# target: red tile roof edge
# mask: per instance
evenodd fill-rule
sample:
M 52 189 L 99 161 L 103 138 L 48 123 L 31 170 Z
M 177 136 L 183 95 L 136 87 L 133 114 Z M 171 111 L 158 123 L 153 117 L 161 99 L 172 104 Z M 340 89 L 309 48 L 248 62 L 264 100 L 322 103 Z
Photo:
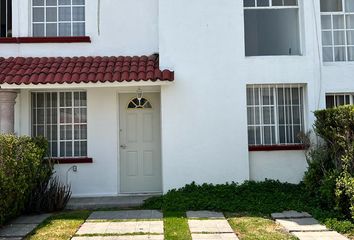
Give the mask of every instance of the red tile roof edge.
M 61 84 L 65 83 L 70 84 L 74 83 L 78 84 L 83 83 L 129 82 L 150 81 L 174 81 L 174 72 L 168 69 L 160 70 L 159 65 L 159 54 L 154 54 L 149 56 L 110 56 L 66 57 L 16 57 L 4 58 L 0 57 L 0 84 L 28 85 L 31 84 L 37 85 L 42 84 Z

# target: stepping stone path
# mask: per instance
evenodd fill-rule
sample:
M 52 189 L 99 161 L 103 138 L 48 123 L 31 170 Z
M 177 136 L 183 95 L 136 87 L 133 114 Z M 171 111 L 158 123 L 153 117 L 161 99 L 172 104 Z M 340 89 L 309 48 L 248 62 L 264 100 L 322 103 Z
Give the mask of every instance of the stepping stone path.
M 7 225 L 2 228 L 0 228 L 0 240 L 20 240 L 27 236 L 30 233 L 40 224 L 52 214 L 42 214 L 40 215 L 26 216 L 22 216 L 14 220 Z
M 223 214 L 218 212 L 200 211 L 188 211 L 187 214 L 189 228 L 191 232 L 193 240 L 238 240 L 238 239 L 228 222 L 225 218 Z
M 163 240 L 164 238 L 163 219 L 162 221 L 163 215 L 161 212 L 153 210 L 129 210 L 125 211 L 101 211 L 93 212 L 82 226 L 78 230 L 73 240 Z M 106 236 L 111 235 L 113 236 Z
M 272 218 L 276 220 L 276 222 L 286 229 L 286 230 L 294 235 L 301 240 L 347 240 L 349 239 L 340 234 L 334 231 L 329 230 L 325 226 L 321 224 L 309 214 L 305 212 L 285 211 L 281 213 L 275 213 L 271 214 Z

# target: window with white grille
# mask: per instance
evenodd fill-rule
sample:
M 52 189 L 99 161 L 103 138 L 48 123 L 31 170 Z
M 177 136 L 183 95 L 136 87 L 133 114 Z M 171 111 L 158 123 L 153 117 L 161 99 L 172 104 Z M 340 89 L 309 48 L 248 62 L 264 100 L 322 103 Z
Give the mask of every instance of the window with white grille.
M 262 145 L 296 144 L 300 143 L 298 136 L 304 129 L 304 88 L 300 85 L 295 86 L 291 85 L 249 85 L 247 88 L 247 106 L 248 128 L 248 137 L 249 145 L 253 146 Z
M 321 19 L 322 37 L 323 59 L 324 62 L 333 62 L 354 61 L 354 0 L 320 0 L 321 8 Z
M 326 108 L 331 108 L 340 106 L 353 104 L 353 95 L 351 94 L 343 94 L 337 93 L 339 94 L 326 94 Z
M 76 91 L 74 92 L 33 92 L 31 97 L 32 99 L 32 136 L 43 136 L 47 138 L 49 142 L 49 151 L 51 157 L 87 157 L 87 107 L 86 92 Z
M 85 36 L 85 0 L 32 0 L 32 32 L 33 36 Z
M 244 6 L 244 18 L 245 40 L 245 55 L 248 56 L 284 55 L 301 55 L 300 43 L 299 10 L 298 0 L 243 0 Z
M 0 37 L 12 37 L 12 0 L 0 0 Z

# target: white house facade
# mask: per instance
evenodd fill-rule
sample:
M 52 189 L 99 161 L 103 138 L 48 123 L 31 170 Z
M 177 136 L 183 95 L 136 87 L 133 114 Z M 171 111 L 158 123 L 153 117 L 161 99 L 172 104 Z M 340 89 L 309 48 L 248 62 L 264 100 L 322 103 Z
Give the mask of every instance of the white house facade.
M 121 0 L 0 0 L 0 133 L 47 137 L 50 144 L 50 156 L 57 161 L 56 173 L 64 183 L 70 184 L 74 196 L 112 196 L 129 194 L 160 193 L 192 183 L 218 183 L 271 179 L 294 183 L 300 182 L 307 168 L 304 147 L 298 137 L 300 133 L 311 131 L 314 120 L 313 110 L 354 103 L 354 0 Z

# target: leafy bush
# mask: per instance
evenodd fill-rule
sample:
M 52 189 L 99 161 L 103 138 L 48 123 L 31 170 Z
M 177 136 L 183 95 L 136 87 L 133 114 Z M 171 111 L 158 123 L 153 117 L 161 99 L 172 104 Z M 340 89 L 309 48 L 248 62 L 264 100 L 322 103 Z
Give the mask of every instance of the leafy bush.
M 25 204 L 32 190 L 36 184 L 36 179 L 37 169 L 41 166 L 43 157 L 47 149 L 39 147 L 30 137 L 17 137 L 10 135 L 0 135 L 0 225 L 10 218 L 18 215 L 24 210 Z
M 197 185 L 193 183 L 182 188 L 169 191 L 166 195 L 149 199 L 145 202 L 144 207 L 172 211 L 203 210 L 212 210 L 230 212 L 246 212 L 268 214 L 275 212 L 293 209 L 298 210 L 309 210 L 307 197 L 303 194 L 303 186 L 267 180 L 269 181 L 256 183 L 258 182 L 249 181 L 240 185 L 235 183 L 219 185 L 213 185 L 209 184 Z
M 331 229 L 342 233 L 350 233 L 352 232 L 354 228 L 354 224 L 350 221 L 346 220 L 339 220 L 336 218 L 330 218 L 325 221 L 326 226 Z
M 319 136 L 322 142 L 310 150 L 308 156 L 309 167 L 304 179 L 305 185 L 311 196 L 315 196 L 322 207 L 328 208 L 335 208 L 340 211 L 343 215 L 349 218 L 354 216 L 354 106 L 343 106 L 336 108 L 323 110 L 315 112 L 316 120 L 314 126 L 315 133 Z
M 24 212 L 29 213 L 50 212 L 63 209 L 70 198 L 71 193 L 69 188 L 61 184 L 57 178 L 52 178 L 53 172 L 53 163 L 45 158 L 47 153 L 48 147 L 47 141 L 43 138 L 18 137 L 11 135 L 0 135 L 0 226 L 6 221 Z

